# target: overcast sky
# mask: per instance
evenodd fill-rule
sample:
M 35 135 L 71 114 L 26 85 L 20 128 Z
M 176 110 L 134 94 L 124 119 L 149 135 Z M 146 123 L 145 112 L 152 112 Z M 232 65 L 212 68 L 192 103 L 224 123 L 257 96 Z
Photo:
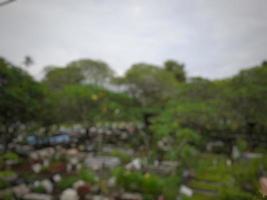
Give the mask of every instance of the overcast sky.
M 15 64 L 21 64 L 25 55 L 30 55 L 36 63 L 28 69 L 34 76 L 40 78 L 44 67 L 51 64 L 58 65 L 64 65 L 70 61 L 81 58 L 101 59 L 106 62 L 120 75 L 134 63 L 141 62 L 161 64 L 167 59 L 173 59 L 185 63 L 187 72 L 191 76 L 202 76 L 210 78 L 221 78 L 235 74 L 242 68 L 258 64 L 267 58 L 267 0 L 19 0 L 0 8 L 0 55 L 5 57 Z

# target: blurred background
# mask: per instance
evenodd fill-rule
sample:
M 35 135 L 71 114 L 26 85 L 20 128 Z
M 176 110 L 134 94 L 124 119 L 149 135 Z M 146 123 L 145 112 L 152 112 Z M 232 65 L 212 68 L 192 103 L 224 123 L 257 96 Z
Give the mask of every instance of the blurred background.
M 0 199 L 50 200 L 54 199 L 67 200 L 190 200 L 251 200 L 266 199 L 267 191 L 267 57 L 266 53 L 267 39 L 267 2 L 263 0 L 254 1 L 244 0 L 186 0 L 146 1 L 136 0 L 82 0 L 78 1 L 70 0 L 0 0 L 0 165 Z

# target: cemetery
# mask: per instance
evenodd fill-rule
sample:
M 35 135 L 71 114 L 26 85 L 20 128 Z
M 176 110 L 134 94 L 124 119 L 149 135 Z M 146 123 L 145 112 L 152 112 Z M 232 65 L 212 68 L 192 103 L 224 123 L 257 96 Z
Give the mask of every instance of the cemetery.
M 121 77 L 113 76 L 108 65 L 102 62 L 89 59 L 74 61 L 61 68 L 54 67 L 47 69 L 45 76 L 41 81 L 34 80 L 27 72 L 0 57 L 0 200 L 207 200 L 262 200 L 267 198 L 267 123 L 266 88 L 267 66 L 266 62 L 254 67 L 242 70 L 235 76 L 221 80 L 214 80 L 187 77 L 183 65 L 173 61 L 166 61 L 161 67 L 142 63 L 134 65 Z M 125 91 L 113 90 L 122 85 Z M 106 84 L 114 85 L 112 90 Z M 89 75 L 95 73 L 94 77 Z
M 253 190 L 258 183 L 257 175 L 258 171 L 257 167 L 262 167 L 262 171 L 267 163 L 266 155 L 258 153 L 241 152 L 237 146 L 233 147 L 232 157 L 228 158 L 223 155 L 218 155 L 211 147 L 221 146 L 221 143 L 207 144 L 207 151 L 194 161 L 189 159 L 187 164 L 195 163 L 189 168 L 178 160 L 164 160 L 152 159 L 151 152 L 144 152 L 142 146 L 136 147 L 130 143 L 123 142 L 134 133 L 139 138 L 138 133 L 143 130 L 128 131 L 124 130 L 121 134 L 126 134 L 122 139 L 117 129 L 110 130 L 106 127 L 97 126 L 90 129 L 90 138 L 81 130 L 80 134 L 76 134 L 77 140 L 70 140 L 72 133 L 56 134 L 51 136 L 47 139 L 43 137 L 43 142 L 37 141 L 37 137 L 29 136 L 20 139 L 20 142 L 10 143 L 7 150 L 0 154 L 0 199 L 43 200 L 51 200 L 55 199 L 64 200 L 137 200 L 154 199 L 158 200 L 167 199 L 214 199 L 231 192 L 245 181 L 246 190 Z M 97 143 L 100 136 L 102 143 L 91 149 L 85 147 Z M 108 134 L 116 138 L 116 143 L 103 136 Z M 244 200 L 248 194 L 240 192 L 237 197 Z

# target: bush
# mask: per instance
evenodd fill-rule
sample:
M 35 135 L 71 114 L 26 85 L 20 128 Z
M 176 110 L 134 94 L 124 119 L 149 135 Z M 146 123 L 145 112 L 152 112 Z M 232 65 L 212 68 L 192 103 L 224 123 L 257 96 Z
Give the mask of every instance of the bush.
M 3 179 L 17 175 L 16 174 L 16 173 L 12 171 L 0 171 L 0 179 Z
M 60 190 L 64 190 L 73 186 L 74 183 L 79 180 L 79 177 L 75 176 L 69 176 L 67 177 L 63 177 L 59 183 L 57 184 L 59 185 L 57 185 Z
M 142 185 L 143 191 L 145 194 L 151 194 L 156 196 L 160 194 L 161 193 L 163 184 L 162 181 L 159 177 L 155 176 L 156 175 L 145 174 L 143 177 L 142 181 Z
M 19 161 L 20 159 L 20 158 L 16 153 L 12 152 L 7 152 L 9 153 L 5 153 L 3 156 L 4 159 L 6 160 Z
M 44 187 L 40 186 L 39 186 L 35 188 L 34 187 L 33 192 L 38 193 L 46 193 L 46 191 Z
M 114 149 L 111 153 L 112 156 L 117 157 L 123 162 L 126 163 L 130 161 L 131 159 L 131 158 L 128 154 L 123 152 L 124 151 L 115 150 Z
M 79 173 L 79 177 L 84 181 L 88 182 L 89 183 L 95 183 L 96 181 L 96 177 L 95 175 L 91 170 L 87 169 L 81 169 Z

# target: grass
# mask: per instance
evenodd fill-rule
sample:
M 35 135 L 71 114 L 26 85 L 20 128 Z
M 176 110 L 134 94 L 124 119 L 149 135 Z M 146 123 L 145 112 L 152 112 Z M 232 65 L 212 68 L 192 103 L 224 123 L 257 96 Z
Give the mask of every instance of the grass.
M 200 181 L 199 181 L 194 180 L 190 182 L 189 187 L 196 189 L 199 189 L 212 190 L 218 191 L 222 188 L 220 187 L 225 187 L 221 185 L 211 184 L 213 183 L 208 183 Z
M 139 192 L 143 194 L 145 199 L 149 200 L 150 199 L 156 199 L 159 195 L 163 194 L 166 200 L 172 200 L 176 198 L 180 182 L 180 180 L 179 176 L 161 177 L 155 174 L 144 173 L 135 171 L 129 171 L 125 170 L 122 168 L 117 168 L 113 171 L 113 175 L 117 178 L 117 183 L 127 191 L 132 192 Z

